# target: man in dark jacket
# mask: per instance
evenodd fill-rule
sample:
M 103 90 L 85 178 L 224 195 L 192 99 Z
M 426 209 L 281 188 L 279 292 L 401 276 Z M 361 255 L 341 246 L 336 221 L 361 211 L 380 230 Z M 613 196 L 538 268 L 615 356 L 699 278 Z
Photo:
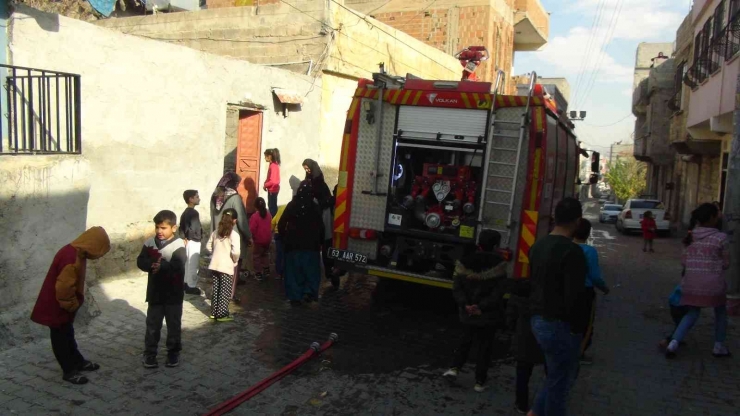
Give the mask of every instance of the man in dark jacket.
M 583 249 L 572 241 L 582 214 L 582 207 L 579 201 L 573 198 L 564 198 L 555 207 L 555 227 L 550 234 L 537 240 L 530 250 L 529 259 L 531 270 L 531 289 L 530 302 L 532 331 L 545 355 L 548 371 L 546 383 L 540 390 L 530 413 L 539 416 L 565 416 L 568 394 L 577 376 L 581 341 L 588 324 L 590 316 L 587 306 L 585 283 L 587 272 L 587 264 Z
M 453 293 L 454 298 L 459 307 L 460 320 L 464 328 L 464 333 L 454 357 L 452 367 L 442 375 L 447 378 L 456 378 L 460 369 L 466 362 L 473 343 L 477 344 L 478 354 L 476 358 L 476 382 L 474 390 L 478 392 L 484 392 L 496 328 L 504 324 L 504 297 L 506 290 L 506 264 L 494 251 L 500 242 L 501 236 L 498 232 L 491 230 L 483 230 L 479 238 L 479 251 L 463 258 L 456 266 Z

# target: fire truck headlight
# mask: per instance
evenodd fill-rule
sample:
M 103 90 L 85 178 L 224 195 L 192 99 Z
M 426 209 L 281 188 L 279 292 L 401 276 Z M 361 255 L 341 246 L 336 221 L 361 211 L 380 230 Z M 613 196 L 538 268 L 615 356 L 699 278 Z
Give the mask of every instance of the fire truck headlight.
M 474 213 L 475 209 L 475 205 L 471 203 L 467 203 L 463 205 L 463 210 L 466 214 L 470 214 Z
M 425 220 L 425 224 L 428 228 L 433 229 L 434 229 L 438 228 L 441 224 L 441 218 L 439 214 L 435 213 L 431 213 L 426 215 Z

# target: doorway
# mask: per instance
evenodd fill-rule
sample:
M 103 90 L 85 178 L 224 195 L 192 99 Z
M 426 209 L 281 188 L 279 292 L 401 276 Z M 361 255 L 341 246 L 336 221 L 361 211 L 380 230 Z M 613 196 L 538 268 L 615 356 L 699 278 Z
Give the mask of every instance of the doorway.
M 236 167 L 236 172 L 242 179 L 238 191 L 245 205 L 248 214 L 252 214 L 255 210 L 254 204 L 258 194 L 258 184 L 260 172 L 261 158 L 261 140 L 263 113 L 258 111 L 240 110 L 237 132 Z

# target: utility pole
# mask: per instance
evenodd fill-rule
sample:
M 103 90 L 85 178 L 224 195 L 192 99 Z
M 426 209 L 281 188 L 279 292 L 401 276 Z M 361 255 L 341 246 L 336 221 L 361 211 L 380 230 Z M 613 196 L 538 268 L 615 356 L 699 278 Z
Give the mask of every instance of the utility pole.
M 612 163 L 613 155 L 613 147 L 616 145 L 621 145 L 622 141 L 617 141 L 619 142 L 612 143 L 610 146 L 610 150 L 609 165 L 613 164 Z
M 729 291 L 732 295 L 734 302 L 739 302 L 740 282 L 740 161 L 740 76 L 739 74 L 736 86 L 736 95 L 734 115 L 734 127 L 728 166 L 726 191 L 723 212 L 724 216 L 725 230 L 730 236 L 730 249 L 731 247 L 730 260 L 731 264 L 727 274 L 729 278 Z

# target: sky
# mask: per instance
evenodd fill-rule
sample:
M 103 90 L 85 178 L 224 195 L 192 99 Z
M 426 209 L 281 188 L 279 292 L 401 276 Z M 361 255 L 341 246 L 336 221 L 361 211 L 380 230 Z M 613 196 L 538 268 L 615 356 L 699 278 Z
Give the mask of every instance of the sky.
M 584 121 L 576 121 L 576 133 L 584 148 L 600 151 L 603 156 L 608 155 L 610 144 L 621 140 L 625 143 L 632 142 L 635 118 L 631 113 L 632 91 L 636 49 L 640 42 L 674 42 L 677 29 L 690 10 L 690 0 L 539 0 L 550 14 L 550 31 L 548 43 L 537 52 L 517 52 L 515 56 L 514 74 L 520 75 L 535 70 L 540 77 L 566 77 L 572 87 L 568 110 L 586 110 L 587 115 Z

